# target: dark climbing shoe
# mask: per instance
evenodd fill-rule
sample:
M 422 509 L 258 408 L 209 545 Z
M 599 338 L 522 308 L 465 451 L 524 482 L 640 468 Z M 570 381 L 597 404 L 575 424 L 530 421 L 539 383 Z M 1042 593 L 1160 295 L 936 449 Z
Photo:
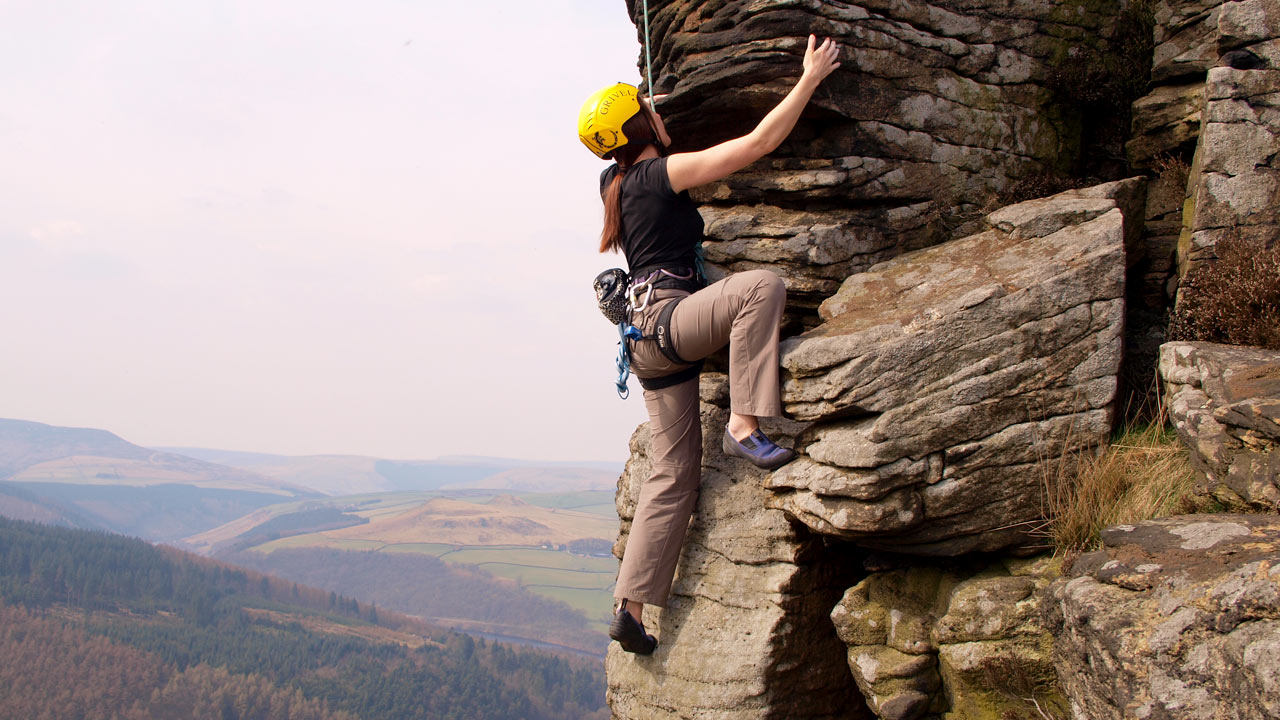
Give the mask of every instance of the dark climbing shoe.
M 722 445 L 723 452 L 727 455 L 748 460 L 757 466 L 766 469 L 773 470 L 791 461 L 795 456 L 795 451 L 776 445 L 758 429 L 754 431 L 746 438 L 741 441 L 736 440 L 726 427 L 724 434 Z
M 613 640 L 618 641 L 625 651 L 639 655 L 649 655 L 653 653 L 658 644 L 654 636 L 646 633 L 643 625 L 639 622 L 624 608 L 619 608 L 609 628 L 609 637 Z

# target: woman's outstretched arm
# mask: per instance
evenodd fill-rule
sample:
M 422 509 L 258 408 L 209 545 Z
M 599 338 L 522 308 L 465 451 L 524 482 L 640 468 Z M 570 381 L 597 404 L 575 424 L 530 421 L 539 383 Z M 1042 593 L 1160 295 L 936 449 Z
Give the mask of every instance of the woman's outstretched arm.
M 839 46 L 829 38 L 816 48 L 816 37 L 810 34 L 804 58 L 802 77 L 784 99 L 768 113 L 751 133 L 700 151 L 671 155 L 667 162 L 667 171 L 672 189 L 677 192 L 718 180 L 756 161 L 776 149 L 792 130 L 803 109 L 822 80 L 838 67 Z

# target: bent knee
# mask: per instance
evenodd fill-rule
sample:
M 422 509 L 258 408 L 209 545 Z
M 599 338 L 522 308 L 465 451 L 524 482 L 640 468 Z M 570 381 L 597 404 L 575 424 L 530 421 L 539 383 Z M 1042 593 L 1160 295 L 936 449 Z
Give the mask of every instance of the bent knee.
M 743 272 L 744 279 L 748 279 L 755 292 L 765 297 L 779 301 L 785 301 L 786 289 L 784 281 L 776 274 L 768 270 L 758 269 Z

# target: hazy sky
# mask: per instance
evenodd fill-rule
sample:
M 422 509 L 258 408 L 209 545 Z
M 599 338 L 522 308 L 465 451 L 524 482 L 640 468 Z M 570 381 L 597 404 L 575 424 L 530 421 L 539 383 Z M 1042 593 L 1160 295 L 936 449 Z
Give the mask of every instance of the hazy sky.
M 636 81 L 639 44 L 622 0 L 333 1 L 8 0 L 0 5 L 0 149 L 0 417 L 108 429 L 139 445 L 189 445 L 293 454 L 350 453 L 413 459 L 460 453 L 571 460 L 623 460 L 629 434 L 646 416 L 637 381 L 630 401 L 619 401 L 612 386 L 616 333 L 597 312 L 589 283 L 596 272 L 623 262 L 595 252 L 601 213 L 596 188 L 601 163 L 575 138 L 576 112 L 588 92 L 616 80 Z

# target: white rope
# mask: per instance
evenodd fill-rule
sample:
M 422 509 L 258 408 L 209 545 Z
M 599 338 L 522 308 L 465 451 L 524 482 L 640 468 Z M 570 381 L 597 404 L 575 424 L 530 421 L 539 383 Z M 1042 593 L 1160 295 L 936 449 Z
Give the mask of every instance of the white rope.
M 646 73 L 647 86 L 651 107 L 656 109 L 656 101 L 654 83 L 651 60 L 650 45 L 649 14 L 647 0 L 643 0 L 644 29 L 645 41 Z

